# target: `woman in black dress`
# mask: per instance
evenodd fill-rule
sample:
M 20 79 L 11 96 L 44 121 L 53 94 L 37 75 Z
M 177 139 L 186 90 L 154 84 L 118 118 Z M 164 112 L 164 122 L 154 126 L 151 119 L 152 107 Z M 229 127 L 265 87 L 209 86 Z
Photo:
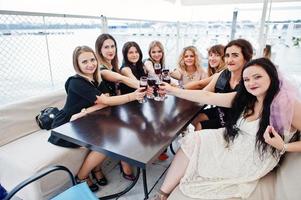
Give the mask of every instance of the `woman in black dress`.
M 134 80 L 138 80 L 143 76 L 147 76 L 147 74 L 142 61 L 143 55 L 141 50 L 139 46 L 136 42 L 132 41 L 130 41 L 125 43 L 122 50 L 123 58 L 123 62 L 120 70 L 121 74 L 125 76 Z M 128 86 L 124 84 L 120 84 L 121 95 L 122 94 L 126 94 L 134 91 L 134 89 L 129 87 Z
M 102 109 L 107 106 L 118 105 L 126 103 L 134 100 L 143 98 L 144 94 L 139 92 L 139 89 L 126 95 L 116 96 L 111 97 L 105 94 L 109 92 L 101 80 L 98 68 L 98 64 L 95 53 L 90 47 L 84 46 L 75 47 L 73 54 L 73 64 L 76 74 L 76 75 L 69 77 L 65 84 L 65 88 L 67 95 L 66 104 L 56 117 L 52 125 L 52 129 L 72 120 L 74 120 L 96 110 Z M 92 191 L 98 191 L 98 186 L 91 181 L 88 174 L 92 171 L 92 175 L 99 185 L 106 185 L 108 180 L 102 175 L 100 165 L 106 156 L 98 152 L 91 151 L 87 156 L 80 169 L 76 178 L 78 182 L 86 181 Z M 51 143 L 59 146 L 75 148 L 80 146 L 76 145 L 51 135 L 48 141 Z

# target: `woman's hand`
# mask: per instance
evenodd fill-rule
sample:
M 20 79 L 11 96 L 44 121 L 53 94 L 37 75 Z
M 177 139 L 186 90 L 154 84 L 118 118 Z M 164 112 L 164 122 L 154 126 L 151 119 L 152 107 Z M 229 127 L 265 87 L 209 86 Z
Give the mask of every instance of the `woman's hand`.
M 108 96 L 109 97 L 110 97 L 109 93 L 104 93 L 106 94 L 101 94 L 100 96 L 96 96 L 97 98 L 96 102 L 95 103 L 99 104 L 103 104 L 107 105 L 107 104 L 109 100 Z
M 284 142 L 280 135 L 278 134 L 272 126 L 268 126 L 266 129 L 266 130 L 263 136 L 264 136 L 265 142 L 270 145 L 279 150 L 283 150 L 285 142 L 284 144 Z
M 161 89 L 163 93 L 167 93 L 168 94 L 172 92 L 175 88 L 176 87 L 174 87 L 169 84 L 165 82 L 162 82 L 159 87 L 160 89 L 160 91 Z
M 79 112 L 79 113 L 72 115 L 71 119 L 69 120 L 72 121 L 73 121 L 77 119 L 87 115 L 87 113 L 85 112 Z
M 142 100 L 146 94 L 147 91 L 146 91 L 144 87 L 141 87 L 139 88 L 133 92 L 136 100 Z

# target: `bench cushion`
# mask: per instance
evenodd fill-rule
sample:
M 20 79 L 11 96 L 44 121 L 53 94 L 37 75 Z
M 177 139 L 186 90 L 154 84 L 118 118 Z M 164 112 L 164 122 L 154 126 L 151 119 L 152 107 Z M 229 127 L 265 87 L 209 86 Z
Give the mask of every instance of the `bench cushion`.
M 62 108 L 65 102 L 66 95 L 64 90 L 60 90 L 58 91 L 52 92 L 42 96 L 26 99 L 26 101 L 19 102 L 1 107 L 0 108 L 0 147 L 4 145 L 17 139 L 32 133 L 40 129 L 37 124 L 35 120 L 35 116 L 43 109 L 47 107 L 52 106 Z
M 68 168 L 75 174 L 77 173 L 88 151 L 88 150 L 84 148 L 72 149 L 60 147 L 47 142 L 50 132 L 51 131 L 41 130 L 21 138 L 1 147 L 0 148 L 0 181 L 3 186 L 9 190 L 38 171 L 50 165 L 62 165 Z M 25 199 L 48 199 L 58 193 L 59 189 L 61 190 L 63 185 L 65 185 L 70 180 L 64 172 L 56 172 L 47 176 L 19 192 L 18 196 Z M 59 175 L 56 173 L 61 173 L 64 175 Z
M 276 200 L 300 200 L 301 198 L 301 155 L 300 151 L 295 153 L 286 153 L 283 162 L 282 162 L 280 167 L 277 172 L 276 185 Z

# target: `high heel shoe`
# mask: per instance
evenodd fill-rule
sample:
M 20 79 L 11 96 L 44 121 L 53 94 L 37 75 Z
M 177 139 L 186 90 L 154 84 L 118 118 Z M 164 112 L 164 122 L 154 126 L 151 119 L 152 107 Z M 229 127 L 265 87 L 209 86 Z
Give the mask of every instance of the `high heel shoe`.
M 99 187 L 91 181 L 93 183 L 89 185 L 88 181 L 89 177 L 83 179 L 79 179 L 78 176 L 75 176 L 75 180 L 77 184 L 85 182 L 87 183 L 89 187 L 92 192 L 95 192 L 99 190 Z
M 129 174 L 129 175 L 124 172 L 122 166 L 121 162 L 119 162 L 119 166 L 120 172 L 122 175 L 124 179 L 125 177 L 125 179 L 130 181 L 134 181 L 136 177 L 132 174 Z
M 101 170 L 96 170 L 98 171 L 93 171 L 91 172 L 92 176 L 96 181 L 98 185 L 103 186 L 104 186 L 108 184 L 108 180 L 106 178 L 103 174 Z M 101 173 L 103 177 L 99 179 L 97 179 L 96 173 Z

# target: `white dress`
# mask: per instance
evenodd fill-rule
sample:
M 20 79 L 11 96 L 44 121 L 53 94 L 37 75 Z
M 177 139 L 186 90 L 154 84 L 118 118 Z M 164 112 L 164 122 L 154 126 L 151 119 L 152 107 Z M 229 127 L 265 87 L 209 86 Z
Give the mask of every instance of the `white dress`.
M 246 198 L 252 193 L 256 186 L 259 178 L 263 177 L 276 166 L 279 160 L 274 158 L 271 154 L 266 153 L 263 159 L 260 158 L 257 148 L 255 148 L 256 135 L 259 125 L 259 120 L 249 122 L 242 118 L 240 118 L 237 123 L 237 127 L 239 128 L 239 134 L 227 149 L 223 136 L 225 130 L 224 128 L 216 129 L 207 129 L 200 131 L 191 133 L 186 136 L 180 141 L 182 149 L 190 161 L 184 176 L 181 180 L 179 186 L 181 190 L 185 195 L 193 198 L 212 199 L 224 199 L 234 197 Z

